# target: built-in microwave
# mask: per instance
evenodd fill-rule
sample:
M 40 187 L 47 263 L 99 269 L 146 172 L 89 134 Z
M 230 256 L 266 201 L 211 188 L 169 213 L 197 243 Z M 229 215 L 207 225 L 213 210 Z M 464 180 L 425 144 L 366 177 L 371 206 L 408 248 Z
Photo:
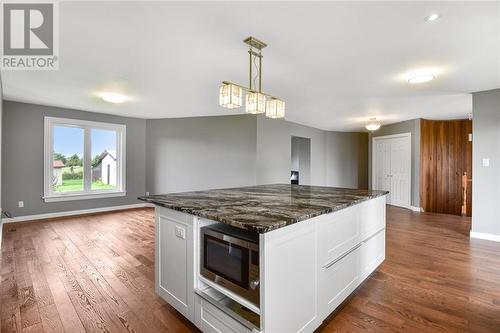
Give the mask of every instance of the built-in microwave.
M 251 302 L 259 306 L 260 302 L 259 269 L 259 239 L 258 234 L 221 223 L 217 223 L 200 228 L 200 274 L 209 280 L 233 292 Z

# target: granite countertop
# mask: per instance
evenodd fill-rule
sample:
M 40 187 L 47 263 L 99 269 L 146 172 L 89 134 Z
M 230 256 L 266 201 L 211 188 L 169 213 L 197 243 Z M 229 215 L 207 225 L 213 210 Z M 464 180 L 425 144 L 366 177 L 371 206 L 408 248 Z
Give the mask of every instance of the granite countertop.
M 281 184 L 273 184 L 245 187 L 187 192 L 158 195 L 154 195 L 139 197 L 139 199 L 157 205 L 224 223 L 240 228 L 260 233 L 264 233 L 317 216 L 335 211 L 387 194 L 387 191 L 380 191 L 342 188 L 313 186 Z

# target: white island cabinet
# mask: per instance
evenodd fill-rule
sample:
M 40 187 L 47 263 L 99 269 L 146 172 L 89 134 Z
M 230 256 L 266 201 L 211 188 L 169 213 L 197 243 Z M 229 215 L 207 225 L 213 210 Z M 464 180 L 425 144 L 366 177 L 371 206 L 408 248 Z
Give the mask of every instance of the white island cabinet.
M 285 333 L 314 331 L 385 259 L 385 194 L 333 212 L 321 215 L 270 231 L 259 234 L 260 292 L 260 306 L 254 310 L 260 317 L 260 322 L 252 324 L 231 311 L 231 307 L 226 304 L 239 300 L 231 292 L 204 279 L 199 273 L 200 251 L 200 227 L 216 222 L 156 205 L 156 291 L 159 295 L 204 332 L 248 332 Z

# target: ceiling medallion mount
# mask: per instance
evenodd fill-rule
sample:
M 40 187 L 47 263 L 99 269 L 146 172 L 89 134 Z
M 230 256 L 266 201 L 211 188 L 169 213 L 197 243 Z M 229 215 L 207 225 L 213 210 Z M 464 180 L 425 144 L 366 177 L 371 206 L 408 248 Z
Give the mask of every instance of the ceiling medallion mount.
M 227 81 L 223 81 L 219 91 L 219 105 L 230 109 L 240 107 L 243 101 L 243 91 L 247 92 L 245 103 L 245 112 L 252 114 L 258 114 L 265 113 L 267 117 L 275 119 L 278 118 L 284 118 L 285 112 L 285 102 L 278 98 L 262 91 L 262 49 L 266 47 L 266 43 L 253 37 L 248 37 L 243 42 L 249 45 L 249 87 Z M 252 73 L 255 69 L 255 75 Z

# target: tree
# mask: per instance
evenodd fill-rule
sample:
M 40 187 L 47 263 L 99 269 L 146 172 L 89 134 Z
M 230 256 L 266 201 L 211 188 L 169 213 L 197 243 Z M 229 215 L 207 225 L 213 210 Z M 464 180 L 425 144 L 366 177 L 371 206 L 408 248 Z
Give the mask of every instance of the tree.
M 63 154 L 59 153 L 57 153 L 57 152 L 53 154 L 53 159 L 54 161 L 59 160 L 63 162 L 65 164 L 67 163 L 67 159 L 66 158 Z
M 92 160 L 91 163 L 92 168 L 96 167 L 99 164 L 100 160 L 100 155 L 95 155 Z
M 76 166 L 83 166 L 83 160 L 76 154 L 74 154 L 67 159 L 67 163 L 66 165 L 71 167 Z

